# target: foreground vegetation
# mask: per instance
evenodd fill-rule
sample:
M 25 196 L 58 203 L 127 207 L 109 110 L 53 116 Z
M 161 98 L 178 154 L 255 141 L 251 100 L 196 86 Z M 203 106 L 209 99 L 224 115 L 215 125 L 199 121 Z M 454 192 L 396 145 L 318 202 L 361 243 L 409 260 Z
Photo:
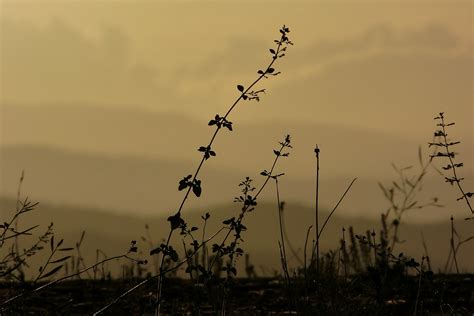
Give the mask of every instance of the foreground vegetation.
M 239 185 L 240 193 L 234 200 L 237 210 L 235 215 L 225 220 L 217 231 L 206 232 L 207 223 L 213 219 L 209 213 L 202 214 L 202 227 L 188 226 L 184 213 L 186 202 L 193 197 L 199 198 L 205 188 L 199 174 L 207 161 L 217 155 L 213 144 L 222 131 L 231 132 L 234 128 L 230 116 L 241 102 L 259 101 L 266 89 L 256 88 L 264 80 L 281 74 L 274 68 L 292 44 L 288 37 L 290 30 L 284 25 L 270 50 L 270 62 L 257 72 L 257 78 L 247 86 L 237 85 L 238 96 L 224 115 L 216 114 L 207 124 L 214 130 L 208 142 L 198 148 L 202 157 L 195 171 L 183 177 L 178 183 L 178 190 L 184 194 L 177 210 L 168 218 L 169 230 L 162 243 L 155 245 L 152 231 L 141 240 L 152 248 L 146 256 L 135 239 L 131 241 L 127 251 L 109 257 L 98 252 L 95 264 L 87 266 L 80 251 L 84 233 L 74 247 L 64 247 L 64 240 L 55 235 L 52 222 L 30 247 L 19 247 L 19 239 L 35 233 L 40 227 L 21 227 L 21 219 L 36 208 L 37 204 L 21 197 L 22 174 L 18 190 L 16 210 L 10 219 L 2 219 L 0 245 L 2 252 L 0 264 L 1 292 L 0 310 L 2 314 L 45 313 L 101 314 L 108 312 L 120 312 L 124 314 L 225 314 L 235 312 L 242 314 L 270 313 L 335 314 L 469 314 L 473 309 L 472 294 L 473 276 L 461 274 L 456 254 L 474 237 L 462 238 L 457 231 L 454 219 L 451 215 L 450 252 L 443 272 L 434 276 L 427 248 L 419 254 L 406 254 L 397 251 L 402 241 L 398 233 L 406 212 L 431 206 L 442 207 L 436 198 L 426 201 L 417 200 L 423 181 L 434 159 L 444 159 L 446 164 L 441 167 L 444 180 L 460 192 L 458 200 L 466 206 L 469 214 L 465 220 L 471 220 L 474 213 L 470 201 L 473 194 L 464 188 L 459 173 L 464 164 L 456 161 L 453 149 L 459 142 L 448 138 L 448 129 L 452 126 L 441 112 L 436 118 L 437 128 L 429 145 L 434 151 L 426 158 L 420 148 L 418 171 L 395 167 L 398 178 L 389 185 L 379 184 L 390 207 L 381 215 L 381 228 L 356 233 L 352 226 L 340 227 L 340 247 L 325 253 L 321 251 L 320 243 L 324 238 L 327 225 L 357 179 L 352 179 L 327 217 L 320 215 L 319 189 L 320 158 L 323 153 L 318 146 L 314 149 L 315 161 L 314 223 L 307 224 L 303 255 L 295 254 L 285 229 L 283 193 L 279 187 L 286 174 L 278 171 L 280 159 L 287 159 L 293 147 L 290 135 L 285 135 L 275 148 L 269 166 L 260 173 L 262 180 L 259 186 L 251 177 L 245 177 Z M 258 278 L 243 247 L 252 240 L 245 240 L 246 223 L 258 206 L 257 201 L 264 191 L 275 196 L 275 212 L 272 216 L 278 217 L 279 229 L 277 248 L 280 254 L 281 270 L 273 279 Z M 46 259 L 32 278 L 25 274 L 30 258 L 46 251 Z M 104 264 L 122 260 L 122 279 L 113 279 Z M 296 268 L 288 264 L 291 252 L 300 264 Z M 238 272 L 238 262 L 245 258 L 245 270 Z M 237 278 L 246 273 L 247 279 Z

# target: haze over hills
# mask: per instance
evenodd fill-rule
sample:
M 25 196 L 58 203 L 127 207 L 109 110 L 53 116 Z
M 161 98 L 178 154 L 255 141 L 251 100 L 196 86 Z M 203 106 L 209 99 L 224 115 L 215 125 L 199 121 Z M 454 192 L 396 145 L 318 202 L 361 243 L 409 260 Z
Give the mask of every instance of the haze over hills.
M 187 116 L 163 112 L 149 112 L 132 109 L 110 109 L 83 106 L 31 107 L 10 106 L 2 105 L 2 137 L 0 141 L 3 146 L 12 145 L 29 145 L 55 147 L 83 153 L 95 153 L 114 157 L 133 156 L 191 162 L 196 166 L 201 155 L 196 150 L 199 146 L 206 145 L 212 134 L 213 128 L 207 127 L 207 121 L 198 121 Z M 271 158 L 273 148 L 288 134 L 292 135 L 294 149 L 289 160 L 284 162 L 284 168 L 288 175 L 308 178 L 314 168 L 314 157 L 313 150 L 316 142 L 322 150 L 323 173 L 333 177 L 374 177 L 378 179 L 393 178 L 390 162 L 402 166 L 417 164 L 417 147 L 422 146 L 425 157 L 428 157 L 427 143 L 431 141 L 435 125 L 430 113 L 426 120 L 433 123 L 424 135 L 406 135 L 383 133 L 361 128 L 328 124 L 313 123 L 310 117 L 303 121 L 287 120 L 267 121 L 264 116 L 258 123 L 241 122 L 239 112 L 229 118 L 234 124 L 234 132 L 224 131 L 217 139 L 213 147 L 217 154 L 216 158 L 209 161 L 212 166 L 236 169 L 250 173 L 257 173 L 267 166 Z M 474 139 L 469 126 L 454 126 L 451 134 L 462 142 L 458 149 L 467 168 L 473 168 L 467 162 L 473 160 Z M 241 106 L 249 108 L 268 105 L 243 103 Z M 209 113 L 210 120 L 216 113 Z M 386 124 L 400 124 L 394 121 Z
M 140 236 L 146 236 L 145 224 L 149 224 L 151 236 L 155 244 L 165 237 L 170 227 L 164 216 L 137 217 L 133 215 L 117 215 L 116 212 L 53 204 L 41 203 L 38 208 L 22 217 L 20 223 L 21 227 L 29 227 L 29 225 L 40 225 L 35 235 L 45 230 L 47 225 L 53 220 L 56 239 L 65 238 L 64 246 L 74 246 L 79 239 L 83 230 L 87 232 L 81 249 L 87 264 L 95 263 L 96 249 L 100 249 L 110 256 L 120 254 L 127 250 L 131 240 L 137 240 L 140 251 L 147 255 L 150 249 Z M 272 274 L 273 269 L 280 270 L 277 242 L 278 234 L 278 219 L 275 206 L 270 204 L 257 205 L 256 210 L 246 215 L 244 222 L 248 229 L 243 234 L 244 243 L 240 246 L 248 253 L 259 274 L 263 271 L 261 266 L 265 266 L 265 273 Z M 420 259 L 423 253 L 421 233 L 423 233 L 434 269 L 443 268 L 449 251 L 450 226 L 448 221 L 441 223 L 426 224 L 422 226 L 407 224 L 401 225 L 400 238 L 405 242 L 397 247 L 396 252 L 403 252 L 407 255 Z M 307 228 L 314 220 L 314 213 L 312 209 L 296 204 L 288 203 L 284 211 L 287 234 L 295 253 L 302 259 L 304 241 Z M 367 229 L 378 231 L 380 225 L 378 220 L 356 219 L 348 219 L 335 214 L 321 237 L 321 246 L 324 251 L 338 248 L 342 227 L 353 226 L 356 234 L 364 234 Z M 220 204 L 206 210 L 211 214 L 205 234 L 209 237 L 220 228 L 222 220 L 238 215 L 240 208 L 238 204 Z M 461 269 L 472 271 L 472 253 L 474 253 L 474 243 L 467 243 L 460 250 L 458 260 Z M 199 227 L 198 233 L 200 237 L 203 222 L 201 216 L 207 211 L 198 211 L 190 209 L 183 214 L 189 226 Z M 456 222 L 456 230 L 464 237 L 468 237 L 470 229 L 469 222 L 460 220 Z M 0 202 L 0 209 L 5 210 L 14 210 L 15 200 L 2 198 Z M 174 242 L 177 249 L 182 249 L 181 238 L 176 234 Z M 298 260 L 291 254 L 290 265 L 295 266 Z M 210 244 L 220 242 L 224 236 L 219 236 Z M 325 218 L 328 214 L 321 211 L 321 218 Z M 27 239 L 22 239 L 23 246 L 28 243 Z M 8 216 L 12 212 L 4 212 Z
M 193 163 L 160 159 L 146 159 L 135 157 L 110 157 L 49 148 L 27 146 L 0 148 L 2 179 L 1 195 L 9 197 L 16 196 L 20 173 L 25 169 L 25 179 L 22 186 L 22 196 L 29 196 L 34 199 L 46 203 L 73 205 L 92 208 L 107 209 L 124 215 L 145 216 L 168 215 L 175 210 L 184 193 L 177 190 L 179 180 L 196 168 Z M 233 169 L 213 166 L 212 161 L 203 170 L 201 175 L 203 192 L 199 199 L 192 197 L 188 202 L 186 209 L 205 209 L 212 205 L 231 202 L 240 191 L 237 185 L 246 175 L 253 176 L 256 187 L 265 179 L 255 171 L 251 173 L 242 169 Z M 340 215 L 351 218 L 356 217 L 377 218 L 388 206 L 377 183 L 378 179 L 361 177 L 356 182 L 338 211 Z M 419 193 L 419 203 L 437 196 L 447 208 L 429 208 L 407 214 L 407 220 L 422 222 L 444 220 L 452 213 L 457 217 L 465 217 L 466 211 L 461 202 L 455 202 L 458 192 L 443 182 L 439 176 L 432 175 L 426 179 L 423 191 Z M 283 200 L 305 205 L 313 205 L 314 195 L 314 181 L 310 177 L 302 178 L 292 176 L 291 171 L 287 172 L 285 164 L 292 159 L 291 155 L 277 170 L 287 174 L 280 181 L 281 195 Z M 328 209 L 334 205 L 351 180 L 347 177 L 331 177 L 325 173 L 323 168 L 321 179 L 321 204 Z M 260 197 L 262 201 L 275 203 L 275 191 L 273 183 L 270 183 Z M 268 155 L 269 162 L 273 157 Z M 450 213 L 446 214 L 448 208 Z

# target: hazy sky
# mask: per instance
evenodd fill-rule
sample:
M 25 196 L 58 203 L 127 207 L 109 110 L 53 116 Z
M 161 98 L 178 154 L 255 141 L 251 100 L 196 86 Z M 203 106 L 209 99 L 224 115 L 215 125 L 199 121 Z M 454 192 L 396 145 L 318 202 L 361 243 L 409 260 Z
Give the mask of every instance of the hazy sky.
M 111 155 L 130 155 L 133 141 L 124 131 L 112 132 L 106 118 L 96 136 L 86 134 L 96 108 L 150 111 L 164 117 L 171 115 L 185 115 L 204 124 L 216 113 L 224 113 L 237 95 L 236 84 L 247 85 L 256 78 L 256 71 L 268 63 L 273 40 L 279 36 L 278 30 L 284 23 L 291 29 L 290 38 L 295 44 L 275 67 L 283 73 L 262 83 L 267 92 L 261 103 L 242 103 L 231 118 L 236 123 L 244 122 L 257 130 L 261 121 L 268 122 L 260 132 L 267 138 L 261 142 L 271 143 L 281 138 L 285 120 L 295 129 L 299 120 L 322 127 L 343 128 L 354 151 L 345 155 L 331 148 L 334 159 L 326 159 L 338 175 L 356 173 L 355 166 L 365 173 L 377 163 L 390 169 L 390 162 L 406 158 L 416 147 L 405 148 L 376 145 L 357 150 L 358 139 L 350 139 L 351 127 L 359 135 L 384 135 L 402 145 L 407 138 L 414 144 L 426 144 L 434 129 L 433 117 L 440 111 L 445 111 L 450 119 L 456 121 L 456 138 L 463 140 L 460 150 L 472 161 L 473 137 L 473 1 L 390 1 L 137 1 L 0 0 L 0 106 L 1 144 L 15 145 L 17 134 L 23 145 L 44 145 L 102 154 L 110 148 L 115 148 Z M 294 169 L 312 166 L 311 146 L 321 140 L 307 124 L 297 155 L 308 157 L 297 161 Z M 140 131 L 139 112 L 130 125 L 137 139 L 159 137 L 148 121 Z M 84 109 L 79 117 L 86 128 L 67 123 L 58 131 L 59 121 L 71 107 Z M 6 121 L 7 113 L 27 113 L 29 122 L 41 116 L 41 125 L 15 123 L 21 118 Z M 160 149 L 143 146 L 137 140 L 133 154 L 157 158 Z M 194 153 L 195 148 L 175 145 L 167 148 L 172 157 L 180 157 L 185 149 Z M 182 135 L 174 135 L 173 141 L 183 140 L 192 131 L 183 126 Z M 28 107 L 44 110 L 44 115 L 35 116 Z M 380 176 L 379 168 L 373 174 L 363 174 L 373 178 Z M 112 114 L 100 110 L 101 119 Z M 330 135 L 324 138 L 326 146 L 331 143 Z M 115 119 L 112 130 L 121 129 Z M 275 133 L 271 130 L 269 122 L 275 122 Z M 377 148 L 384 158 L 377 161 Z M 344 137 L 334 142 L 344 146 Z M 6 112 L 7 107 L 21 109 Z M 129 115 L 121 112 L 118 117 Z
M 83 105 L 143 108 L 155 111 L 173 111 L 206 118 L 218 111 L 222 113 L 236 94 L 235 84 L 247 83 L 255 78 L 255 72 L 268 61 L 268 50 L 283 23 L 292 29 L 291 38 L 296 44 L 277 66 L 283 75 L 263 84 L 269 91 L 265 103 L 239 113 L 237 117 L 257 120 L 286 117 L 381 129 L 398 132 L 402 123 L 407 134 L 419 131 L 419 122 L 442 110 L 450 113 L 453 118 L 467 127 L 472 115 L 472 1 L 262 1 L 186 1 L 1 1 L 1 28 L 2 104 L 42 106 L 48 105 L 77 106 Z

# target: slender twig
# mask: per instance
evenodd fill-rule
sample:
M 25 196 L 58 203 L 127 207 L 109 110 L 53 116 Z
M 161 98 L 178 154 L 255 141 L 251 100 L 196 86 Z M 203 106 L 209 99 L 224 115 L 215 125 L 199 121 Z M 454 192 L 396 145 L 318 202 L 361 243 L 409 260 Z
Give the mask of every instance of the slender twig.
M 285 243 L 283 234 L 282 219 L 282 211 L 281 207 L 279 189 L 278 180 L 278 176 L 275 176 L 276 192 L 278 208 L 279 225 L 280 231 L 281 250 L 282 252 L 282 266 L 287 284 L 289 287 L 290 285 L 290 277 L 288 271 L 286 252 L 285 247 Z
M 319 183 L 320 161 L 320 150 L 317 144 L 314 150 L 316 159 L 316 174 L 315 197 L 315 232 L 316 262 L 316 267 L 317 285 L 319 288 L 320 266 L 320 260 L 319 237 L 320 234 L 319 229 Z M 314 248 L 313 251 L 314 254 Z
M 344 278 L 345 284 L 347 281 L 347 263 L 348 259 L 346 247 L 345 233 L 345 229 L 343 226 L 342 231 L 342 237 L 343 235 L 342 241 L 342 245 L 344 257 L 343 259 L 344 261 Z
M 426 242 L 424 236 L 423 231 L 421 231 L 422 244 L 425 252 L 425 256 L 427 263 L 429 271 L 432 271 L 431 267 L 430 258 Z
M 30 295 L 34 293 L 38 292 L 44 289 L 60 282 L 67 279 L 72 278 L 92 269 L 108 261 L 125 257 L 130 253 L 128 252 L 124 254 L 117 256 L 108 258 L 101 261 L 87 268 L 81 270 L 77 272 L 54 280 L 44 284 L 34 289 L 29 291 L 25 291 L 12 297 L 1 303 L 0 302 L 0 307 L 4 306 L 28 294 Z
M 17 236 L 24 235 L 33 235 L 29 232 L 31 231 L 38 227 L 39 227 L 39 225 L 35 225 L 25 230 L 19 232 L 17 231 L 13 231 L 14 233 L 13 235 L 5 236 L 2 240 L 4 241 L 12 238 L 16 238 Z
M 457 168 L 464 166 L 462 163 L 455 163 L 453 160 L 456 154 L 450 150 L 450 146 L 451 147 L 460 143 L 459 141 L 448 141 L 447 136 L 446 127 L 454 125 L 454 123 L 450 123 L 446 124 L 445 121 L 443 112 L 440 112 L 438 117 L 434 118 L 440 120 L 438 126 L 442 127 L 440 131 L 435 132 L 435 136 L 438 136 L 442 138 L 442 143 L 429 143 L 430 146 L 435 146 L 444 148 L 446 152 L 439 152 L 431 156 L 431 159 L 438 157 L 447 157 L 449 160 L 449 164 L 447 167 L 443 167 L 443 169 L 447 170 L 451 169 L 452 171 L 453 177 L 449 178 L 445 176 L 445 180 L 451 184 L 456 183 L 457 186 L 462 195 L 456 200 L 465 200 L 468 207 L 472 214 L 474 214 L 474 210 L 469 200 L 474 194 L 471 192 L 465 192 L 460 182 L 464 179 L 458 176 L 457 172 Z
M 419 272 L 418 285 L 417 293 L 416 298 L 414 311 L 413 316 L 417 316 L 418 306 L 421 290 L 421 284 L 423 272 L 423 266 L 425 258 L 423 255 L 421 265 L 420 267 L 421 271 Z
M 161 271 L 159 274 L 150 277 L 142 281 L 126 291 L 116 298 L 110 303 L 105 306 L 93 314 L 94 316 L 98 315 L 102 313 L 118 302 L 123 298 L 142 286 L 153 280 L 159 278 L 161 274 L 165 274 L 176 270 L 193 257 L 197 252 L 198 254 L 199 249 L 205 245 L 211 240 L 218 235 L 218 234 L 227 227 L 222 227 L 215 233 L 213 235 L 198 246 L 191 255 L 185 257 L 187 258 L 178 263 L 174 266 L 166 270 Z
M 281 35 L 280 40 L 276 40 L 277 44 L 276 49 L 271 51 L 272 55 L 272 59 L 264 71 L 261 70 L 257 73 L 261 74 L 246 88 L 242 86 L 238 86 L 238 88 L 241 93 L 233 103 L 223 117 L 218 119 L 228 123 L 227 118 L 236 106 L 241 100 L 252 99 L 253 87 L 261 80 L 274 72 L 273 65 L 278 58 L 283 57 L 282 51 L 286 50 L 285 44 L 292 44 L 288 39 L 287 34 L 289 30 L 285 25 L 280 31 Z M 155 311 L 156 316 L 160 314 L 161 298 L 162 285 L 164 274 L 162 272 L 166 254 L 164 252 L 161 257 L 160 270 L 160 276 L 158 282 L 158 286 L 156 300 L 157 307 Z M 183 208 L 193 187 L 189 185 L 176 213 L 176 215 L 180 215 Z M 192 178 L 190 183 L 195 183 L 195 182 L 204 163 L 209 157 L 204 154 Z M 216 124 L 216 129 L 211 138 L 206 148 L 210 149 L 223 125 L 219 123 L 220 124 Z M 166 243 L 167 248 L 169 244 L 174 230 L 172 227 Z
M 349 185 L 343 194 L 340 198 L 335 206 L 326 219 L 320 230 L 318 234 L 318 238 L 320 238 L 321 235 L 333 214 L 334 214 L 340 204 L 344 199 L 347 194 L 351 188 L 353 184 L 357 179 L 358 178 L 354 178 Z
M 451 218 L 451 246 L 452 250 L 453 258 L 455 265 L 457 273 L 459 274 L 459 270 L 457 261 L 456 252 L 454 245 L 454 219 L 452 215 Z
M 305 299 L 309 298 L 308 297 L 308 284 L 307 265 L 307 245 L 310 232 L 313 226 L 311 224 L 308 228 L 306 235 L 304 247 L 304 268 L 305 286 Z

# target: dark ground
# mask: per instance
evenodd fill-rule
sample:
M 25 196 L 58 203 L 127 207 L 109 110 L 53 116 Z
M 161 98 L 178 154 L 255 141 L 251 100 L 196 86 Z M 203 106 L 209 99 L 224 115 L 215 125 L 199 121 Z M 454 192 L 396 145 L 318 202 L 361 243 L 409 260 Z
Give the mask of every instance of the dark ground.
M 308 286 L 308 297 L 303 280 L 292 286 L 292 292 L 288 291 L 284 283 L 274 279 L 236 279 L 228 293 L 227 313 L 233 315 L 267 315 L 290 314 L 290 309 L 300 314 L 317 315 L 413 315 L 418 289 L 418 278 L 407 277 L 401 282 L 395 282 L 378 292 L 375 279 L 367 275 L 353 277 L 349 279 L 322 285 L 320 295 L 316 295 L 316 288 Z M 83 280 L 65 281 L 33 294 L 29 294 L 6 306 L 2 306 L 1 316 L 12 315 L 89 315 L 105 306 L 141 280 Z M 417 315 L 474 315 L 474 275 L 438 275 L 422 280 L 417 309 Z M 205 287 L 192 285 L 191 281 L 178 279 L 167 279 L 164 288 L 164 299 L 162 310 L 166 314 L 176 315 L 197 314 L 195 306 L 199 305 L 201 315 L 216 315 L 220 311 L 222 294 L 219 285 Z M 156 281 L 152 282 L 131 293 L 107 310 L 103 315 L 153 315 L 153 294 L 156 288 Z M 22 290 L 19 284 L 0 283 L 0 301 L 2 302 Z M 22 289 L 32 288 L 32 284 L 26 283 Z M 293 304 L 289 303 L 289 296 Z

